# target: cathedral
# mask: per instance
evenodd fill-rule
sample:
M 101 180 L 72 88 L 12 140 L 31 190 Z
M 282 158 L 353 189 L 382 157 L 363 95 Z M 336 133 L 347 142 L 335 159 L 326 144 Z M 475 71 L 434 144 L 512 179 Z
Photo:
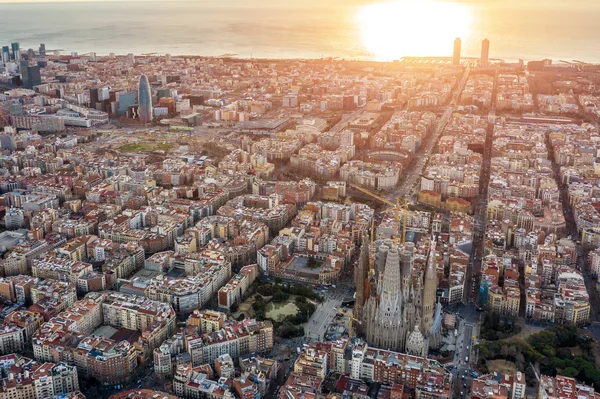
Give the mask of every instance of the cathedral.
M 428 349 L 428 338 L 432 331 L 436 309 L 436 292 L 437 288 L 436 253 L 434 243 L 430 248 L 424 273 L 414 269 L 415 245 L 407 242 L 404 247 L 399 246 L 391 240 L 384 240 L 378 247 L 370 249 L 374 252 L 374 260 L 370 258 L 370 250 L 368 242 L 364 238 L 360 256 L 356 279 L 356 297 L 354 313 L 356 318 L 361 321 L 360 327 L 368 343 L 379 348 L 408 353 L 426 357 Z M 369 267 L 370 259 L 373 263 L 373 267 Z

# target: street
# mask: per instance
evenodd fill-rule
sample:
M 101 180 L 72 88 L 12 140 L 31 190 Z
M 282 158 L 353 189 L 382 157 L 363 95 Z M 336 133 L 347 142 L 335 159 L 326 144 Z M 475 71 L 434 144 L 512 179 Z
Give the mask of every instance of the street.
M 360 116 L 363 112 L 362 108 L 359 109 L 349 114 L 344 114 L 339 122 L 332 127 L 329 131 L 332 132 L 340 132 L 346 128 L 351 120 L 356 118 Z
M 481 263 L 484 253 L 484 243 L 487 215 L 488 197 L 488 189 L 491 172 L 491 163 L 493 140 L 494 125 L 492 122 L 495 118 L 495 114 L 497 87 L 497 74 L 494 80 L 491 109 L 488 115 L 488 123 L 486 134 L 483 156 L 483 163 L 480 178 L 479 199 L 475 205 L 474 214 L 474 226 L 472 248 L 468 265 L 463 294 L 463 303 L 471 301 L 478 304 L 478 298 L 481 273 Z
M 296 349 L 301 348 L 303 343 L 314 341 L 322 341 L 329 325 L 337 314 L 335 308 L 340 308 L 342 303 L 345 298 L 352 297 L 354 293 L 354 286 L 339 284 L 336 288 L 330 287 L 315 290 L 324 297 L 324 301 L 318 305 L 315 311 L 307 323 L 304 324 L 305 335 L 302 337 L 282 340 L 274 349 L 272 357 L 281 362 L 282 368 L 278 380 L 278 384 L 272 384 L 270 392 L 274 397 L 280 387 L 292 371 L 293 365 L 298 355 Z M 281 347 L 287 347 L 287 353 L 280 352 Z
M 387 192 L 384 197 L 394 202 L 396 198 L 403 198 L 410 197 L 414 202 L 414 198 L 419 189 L 415 187 L 417 183 L 421 182 L 417 180 L 421 177 L 424 168 L 428 162 L 431 153 L 452 117 L 458 99 L 464 88 L 470 73 L 470 68 L 467 67 L 457 88 L 454 93 L 449 107 L 448 105 L 439 120 L 434 131 L 419 150 L 415 160 L 404 172 L 404 176 L 400 185 L 397 189 Z
M 471 388 L 471 384 L 473 379 L 471 373 L 473 369 L 470 364 L 476 364 L 476 354 L 473 350 L 473 345 L 477 343 L 474 339 L 479 335 L 479 318 L 480 314 L 476 311 L 474 306 L 468 305 L 460 309 L 457 313 L 457 321 L 459 324 L 455 355 L 453 363 L 456 367 L 455 373 L 455 377 L 460 386 L 459 391 L 460 397 L 466 398 L 470 397 L 469 393 Z
M 308 321 L 308 322 L 304 324 L 305 333 L 305 337 L 311 340 L 323 340 L 327 328 L 337 313 L 335 308 L 340 308 L 344 298 L 353 294 L 354 290 L 348 286 L 338 286 L 335 288 L 330 288 L 321 294 L 326 299 L 318 305 L 316 310 Z

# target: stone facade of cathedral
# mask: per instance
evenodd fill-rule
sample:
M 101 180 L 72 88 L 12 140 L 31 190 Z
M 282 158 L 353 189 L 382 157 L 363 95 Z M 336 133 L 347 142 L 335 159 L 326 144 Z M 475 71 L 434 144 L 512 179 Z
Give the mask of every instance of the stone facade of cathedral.
M 400 247 L 390 240 L 385 240 L 375 251 L 374 267 L 370 277 L 373 282 L 370 287 L 366 286 L 368 280 L 367 275 L 369 267 L 369 248 L 365 239 L 362 246 L 356 279 L 357 289 L 355 315 L 361 322 L 361 330 L 369 344 L 380 348 L 426 356 L 428 348 L 427 337 L 432 329 L 436 303 L 437 276 L 436 271 L 436 254 L 434 246 L 430 249 L 427 261 L 426 270 L 418 276 L 414 276 L 413 260 L 415 251 L 414 243 L 406 243 L 404 247 Z

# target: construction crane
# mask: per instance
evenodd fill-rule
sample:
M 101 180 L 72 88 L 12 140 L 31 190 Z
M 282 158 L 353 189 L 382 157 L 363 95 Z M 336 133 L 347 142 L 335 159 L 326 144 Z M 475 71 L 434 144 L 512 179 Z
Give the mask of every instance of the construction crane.
M 376 218 L 372 217 L 371 226 L 370 237 L 370 239 L 371 245 L 374 241 L 374 233 L 375 229 L 374 228 L 375 219 Z
M 536 367 L 530 362 L 529 363 L 530 365 L 533 370 L 535 377 L 539 385 L 539 386 L 543 391 L 543 395 L 539 395 L 539 397 L 547 397 L 549 396 L 544 385 L 542 383 L 540 375 L 539 375 Z
M 395 220 L 399 225 L 400 218 L 399 214 L 400 210 L 403 210 L 403 218 L 401 238 L 401 244 L 404 245 L 406 238 L 406 231 L 408 210 L 408 206 L 409 202 L 405 199 L 401 198 L 396 198 L 396 203 L 393 202 L 360 186 L 351 183 L 350 186 L 360 191 L 365 194 L 370 196 L 392 207 L 386 210 L 386 212 L 391 210 L 395 211 Z M 395 241 L 397 242 L 399 238 L 395 237 Z M 373 240 L 373 234 L 372 237 Z
M 361 321 L 355 318 L 350 314 L 337 308 L 333 308 L 337 313 L 349 318 L 349 327 L 348 334 L 350 339 L 354 337 L 354 333 L 353 324 L 355 322 L 361 325 Z

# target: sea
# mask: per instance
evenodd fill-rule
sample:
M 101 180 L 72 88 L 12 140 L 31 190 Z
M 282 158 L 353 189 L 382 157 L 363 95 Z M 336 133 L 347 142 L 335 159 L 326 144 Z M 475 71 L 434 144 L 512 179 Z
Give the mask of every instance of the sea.
M 387 2 L 375 0 L 229 0 L 89 1 L 29 2 L 22 0 L 0 0 L 0 44 L 18 41 L 23 49 L 36 48 L 43 42 L 48 50 L 61 50 L 63 54 L 72 52 L 105 54 L 150 53 L 181 55 L 231 56 L 243 58 L 309 58 L 336 57 L 346 59 L 381 59 L 364 40 L 365 31 L 359 19 L 373 4 Z M 457 0 L 452 2 L 468 12 L 469 24 L 462 37 L 463 57 L 479 57 L 482 38 L 488 38 L 491 42 L 490 57 L 510 61 L 519 59 L 532 60 L 547 58 L 571 61 L 600 62 L 600 0 Z M 406 16 L 399 12 L 397 18 L 385 18 L 385 23 L 402 25 L 410 22 L 411 31 L 386 40 L 399 45 L 399 54 L 393 54 L 394 59 L 417 54 L 402 54 L 402 44 L 417 40 L 423 35 L 435 35 L 437 27 L 432 26 L 428 11 Z M 442 45 L 421 49 L 419 56 L 451 56 L 454 37 L 440 33 L 435 39 Z M 443 0 L 394 0 L 425 4 L 425 9 L 434 12 Z M 447 23 L 454 23 L 449 15 Z

